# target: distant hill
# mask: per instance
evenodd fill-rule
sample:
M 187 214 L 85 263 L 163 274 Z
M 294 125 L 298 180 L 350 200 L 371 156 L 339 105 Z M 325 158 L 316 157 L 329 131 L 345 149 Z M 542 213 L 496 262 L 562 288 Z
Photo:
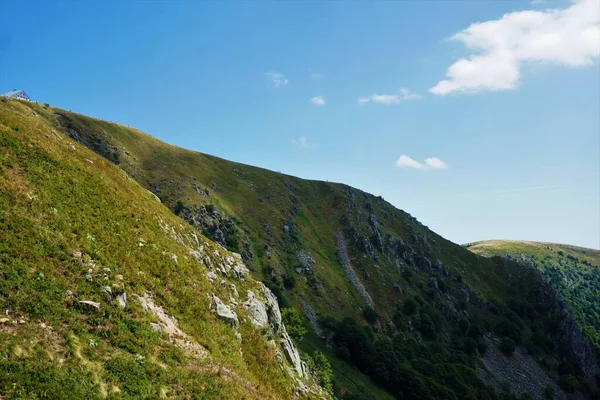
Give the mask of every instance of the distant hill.
M 576 396 L 582 398 L 596 395 L 597 356 L 564 304 L 534 267 L 500 257 L 484 258 L 436 234 L 406 212 L 397 209 L 382 198 L 343 184 L 306 180 L 171 146 L 135 129 L 46 106 L 9 99 L 0 102 L 0 252 L 1 272 L 0 308 L 11 310 L 7 331 L 0 330 L 0 396 L 31 397 L 40 393 L 65 394 L 58 389 L 74 385 L 77 396 L 126 397 L 302 398 L 327 397 L 331 391 L 339 399 L 508 399 Z M 211 357 L 197 359 L 184 342 L 170 341 L 166 316 L 174 317 L 194 349 Z M 56 350 L 44 340 L 43 324 L 64 339 Z M 122 285 L 127 293 L 127 308 L 119 308 Z M 278 309 L 287 328 L 278 330 Z
M 597 250 L 561 244 L 523 241 L 483 241 L 465 245 L 470 250 L 485 257 L 496 256 L 506 257 L 522 264 L 532 266 L 539 269 L 545 280 L 557 291 L 568 306 L 580 326 L 600 354 L 600 251 Z

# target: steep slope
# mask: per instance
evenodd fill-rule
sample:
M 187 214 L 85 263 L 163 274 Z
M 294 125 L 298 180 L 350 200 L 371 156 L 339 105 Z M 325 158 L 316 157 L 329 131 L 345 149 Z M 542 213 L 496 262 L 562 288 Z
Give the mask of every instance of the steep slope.
M 276 299 L 268 289 L 250 277 L 240 258 L 200 235 L 116 166 L 55 130 L 53 114 L 44 108 L 14 100 L 0 102 L 0 312 L 0 398 L 54 399 L 135 398 L 211 398 L 280 399 L 298 397 L 323 398 L 328 396 L 309 375 L 281 321 Z
M 333 366 L 335 394 L 343 398 L 454 399 L 490 399 L 528 395 L 539 398 L 552 391 L 558 399 L 566 396 L 560 388 L 579 396 L 592 396 L 596 390 L 592 379 L 598 366 L 589 346 L 555 294 L 535 269 L 505 259 L 480 257 L 434 233 L 405 212 L 397 209 L 382 199 L 342 184 L 305 180 L 170 146 L 132 128 L 34 104 L 21 104 L 53 126 L 55 131 L 92 149 L 121 168 L 199 232 L 241 255 L 253 276 L 263 281 L 276 295 L 294 337 L 301 339 L 302 325 L 294 315 L 302 312 L 308 333 L 300 343 L 303 358 L 318 371 L 322 359 L 315 349 L 324 353 Z M 573 374 L 562 374 L 561 366 L 574 364 Z M 15 100 L 0 106 L 9 114 Z
M 544 278 L 559 294 L 574 316 L 578 324 L 588 338 L 593 344 L 597 353 L 600 353 L 600 251 L 596 250 L 560 244 L 518 241 L 484 241 L 465 245 L 469 250 L 486 257 L 499 256 L 514 260 L 519 263 L 539 269 Z

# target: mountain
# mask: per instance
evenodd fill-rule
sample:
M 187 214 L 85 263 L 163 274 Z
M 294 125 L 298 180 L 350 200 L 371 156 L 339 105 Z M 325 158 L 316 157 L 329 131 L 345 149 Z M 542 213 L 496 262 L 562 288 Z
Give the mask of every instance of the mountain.
M 199 234 L 112 163 L 72 141 L 53 127 L 53 114 L 36 105 L 10 100 L 0 103 L 0 345 L 0 398 L 30 399 L 223 398 L 249 399 L 330 398 L 329 394 L 317 385 L 317 379 L 300 360 L 296 347 L 287 332 L 275 296 L 262 284 L 252 279 L 240 258 Z M 318 374 L 319 364 L 311 369 Z
M 144 312 L 145 292 L 178 321 L 182 330 L 210 353 L 211 359 L 272 397 L 325 396 L 330 387 L 336 397 L 346 399 L 469 399 L 595 397 L 598 367 L 596 354 L 562 301 L 534 267 L 501 257 L 484 258 L 437 235 L 410 215 L 380 198 L 343 184 L 306 180 L 171 146 L 135 129 L 59 109 L 10 99 L 0 103 L 0 131 L 2 135 L 2 180 L 7 196 L 5 211 L 20 199 L 19 209 L 27 223 L 13 222 L 13 212 L 4 212 L 2 233 L 12 240 L 2 249 L 16 272 L 5 279 L 1 297 L 4 307 L 18 310 L 30 321 L 57 313 L 71 317 L 56 318 L 52 329 L 88 339 L 83 332 L 93 332 L 96 346 L 85 350 L 89 358 L 97 347 L 105 350 L 95 358 L 112 382 L 128 374 L 123 369 L 115 378 L 106 363 L 115 354 L 131 357 L 129 367 L 140 366 L 139 355 L 146 358 L 136 377 L 154 382 L 155 369 L 151 359 L 164 363 L 165 355 L 150 353 L 155 344 L 128 348 L 111 338 L 127 328 L 137 341 L 146 341 L 149 317 Z M 64 266 L 78 263 L 78 251 L 129 279 L 128 300 L 140 319 L 127 323 L 121 321 L 133 317 L 111 304 L 102 304 L 119 322 L 109 323 L 61 300 L 59 294 L 71 289 L 77 300 L 102 300 L 101 289 L 88 284 L 85 267 L 80 277 Z M 194 384 L 189 370 L 195 364 L 184 357 L 172 356 L 162 383 L 173 397 L 187 397 L 175 390 L 204 390 L 202 383 Z M 282 341 L 288 333 L 296 341 L 306 365 L 293 374 L 280 372 L 276 355 L 283 347 L 264 344 L 274 333 Z M 3 369 L 0 381 L 5 392 L 15 380 L 27 394 L 39 389 L 23 370 L 38 368 L 31 358 L 10 359 L 12 369 Z M 251 304 L 255 294 L 269 311 L 281 307 L 286 330 L 278 332 L 271 320 L 265 332 L 252 329 L 253 316 L 264 315 Z M 238 331 L 219 321 L 211 310 L 211 293 L 239 317 Z M 52 276 L 62 290 L 39 291 L 38 269 L 43 269 L 43 277 Z M 249 268 L 246 280 L 240 281 L 222 262 Z M 190 256 L 200 250 L 185 241 L 194 235 L 202 242 L 204 258 Z M 214 385 L 227 385 L 245 391 L 223 373 Z M 21 302 L 24 286 L 41 305 Z M 228 299 L 227 287 L 235 284 L 240 300 Z M 55 238 L 65 238 L 58 250 L 46 251 Z M 223 391 L 214 396 L 236 398 L 237 393 Z M 136 397 L 126 386 L 115 383 L 121 392 Z M 15 341 L 24 340 L 25 333 L 10 332 Z M 62 371 L 59 366 L 44 365 L 43 371 Z M 284 371 L 293 367 L 288 360 L 284 357 Z M 242 335 L 241 352 L 236 337 L 236 331 Z M 53 222 L 64 215 L 70 219 L 62 223 Z M 165 335 L 154 335 L 151 340 L 160 341 Z M 56 160 L 51 169 L 46 159 Z M 39 205 L 32 195 L 45 200 Z M 73 363 L 84 362 L 73 355 Z
M 600 354 L 600 251 L 596 250 L 560 244 L 518 241 L 483 241 L 466 245 L 469 250 L 483 256 L 499 256 L 514 260 L 521 264 L 537 268 L 541 273 L 543 277 L 560 295 L 588 339 L 593 345 L 597 353 Z

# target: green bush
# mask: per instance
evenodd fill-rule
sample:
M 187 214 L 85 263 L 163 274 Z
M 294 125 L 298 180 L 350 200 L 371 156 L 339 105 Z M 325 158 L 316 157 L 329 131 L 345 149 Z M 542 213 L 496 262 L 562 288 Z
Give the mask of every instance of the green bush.
M 298 341 L 302 340 L 307 332 L 305 327 L 301 316 L 295 309 L 291 308 L 284 308 L 282 311 L 282 319 L 286 327 L 287 331 L 291 337 Z
M 377 321 L 378 317 L 378 315 L 374 308 L 370 307 L 372 306 L 368 306 L 364 309 L 363 313 L 366 320 L 371 323 L 375 323 Z
M 331 365 L 329 361 L 325 355 L 321 352 L 319 350 L 315 350 L 312 357 L 313 363 L 313 371 L 314 375 L 319 383 L 323 388 L 329 392 L 333 391 L 332 390 L 332 383 L 333 373 Z
M 283 277 L 283 284 L 285 288 L 285 289 L 290 290 L 296 287 L 296 280 L 294 276 L 292 275 L 287 275 Z
M 179 215 L 184 208 L 185 207 L 182 201 L 180 200 L 178 200 L 174 209 L 174 213 L 177 215 Z

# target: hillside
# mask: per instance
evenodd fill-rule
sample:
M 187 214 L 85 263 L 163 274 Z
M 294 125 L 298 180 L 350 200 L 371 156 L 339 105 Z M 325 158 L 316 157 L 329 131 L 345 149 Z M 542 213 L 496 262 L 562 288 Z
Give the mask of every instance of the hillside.
M 282 323 L 277 303 L 270 291 L 250 277 L 244 264 L 233 254 L 201 236 L 113 164 L 57 132 L 51 124 L 52 114 L 35 111 L 17 100 L 0 105 L 0 367 L 0 398 L 30 399 L 159 398 L 213 398 L 278 399 L 298 397 L 324 398 L 329 396 L 318 387 L 298 358 L 298 354 Z
M 469 244 L 465 246 L 470 250 L 483 256 L 499 256 L 512 259 L 522 264 L 535 267 L 539 270 L 546 281 L 556 290 L 567 305 L 585 334 L 595 347 L 596 352 L 600 354 L 600 251 L 596 250 L 560 244 L 516 241 L 486 241 Z
M 1 253 L 15 275 L 7 276 L 0 294 L 5 308 L 18 309 L 31 320 L 58 313 L 54 330 L 84 332 L 97 332 L 93 343 L 107 347 L 94 363 L 123 351 L 113 342 L 110 329 L 129 330 L 128 323 L 106 325 L 105 319 L 88 317 L 64 304 L 52 301 L 70 289 L 79 301 L 94 293 L 94 301 L 103 300 L 100 288 L 87 283 L 85 270 L 78 276 L 67 268 L 77 268 L 79 252 L 105 267 L 119 267 L 119 274 L 130 279 L 131 292 L 143 297 L 148 290 L 179 321 L 182 330 L 211 352 L 211 358 L 271 397 L 288 398 L 297 386 L 296 376 L 267 368 L 263 378 L 261 365 L 277 365 L 276 349 L 263 344 L 264 337 L 240 317 L 241 353 L 233 330 L 215 320 L 207 294 L 214 293 L 243 316 L 246 308 L 226 300 L 229 295 L 208 270 L 230 251 L 239 253 L 250 274 L 273 291 L 291 336 L 295 338 L 314 378 L 328 387 L 327 357 L 333 370 L 333 390 L 337 397 L 348 399 L 400 398 L 407 399 L 492 399 L 555 394 L 555 398 L 595 396 L 594 378 L 598 368 L 595 354 L 563 304 L 535 268 L 498 257 L 482 257 L 435 234 L 409 214 L 379 198 L 342 184 L 304 180 L 168 145 L 135 129 L 38 104 L 10 100 L 0 103 L 3 191 L 7 197 L 3 210 L 13 210 L 16 204 L 26 222 L 13 222 L 15 211 L 4 211 L 2 233 L 10 240 Z M 160 378 L 181 390 L 206 389 L 183 372 Z M 214 383 L 224 388 L 214 396 L 235 398 L 244 387 L 223 375 Z M 250 278 L 241 282 L 228 275 L 243 302 L 246 292 L 270 293 Z M 211 261 L 202 256 L 199 263 L 190 257 L 189 237 L 198 237 Z M 153 366 L 149 359 L 164 360 L 135 347 L 126 349 L 132 357 L 143 354 L 145 369 Z M 21 302 L 23 289 L 51 309 Z M 37 286 L 52 276 L 59 289 L 39 290 Z M 182 357 L 169 359 L 173 369 L 187 371 Z M 144 302 L 128 301 L 143 321 Z M 13 368 L 19 371 L 36 364 L 25 358 Z M 139 372 L 140 379 L 158 374 L 155 369 Z M 1 382 L 15 382 L 10 368 Z M 125 319 L 118 307 L 108 313 Z M 57 165 L 51 168 L 45 160 L 52 156 Z M 145 340 L 146 334 L 134 332 L 131 336 Z M 56 239 L 58 249 L 46 249 Z M 23 340 L 22 334 L 9 333 L 17 340 Z M 158 202 L 143 187 L 158 197 Z

